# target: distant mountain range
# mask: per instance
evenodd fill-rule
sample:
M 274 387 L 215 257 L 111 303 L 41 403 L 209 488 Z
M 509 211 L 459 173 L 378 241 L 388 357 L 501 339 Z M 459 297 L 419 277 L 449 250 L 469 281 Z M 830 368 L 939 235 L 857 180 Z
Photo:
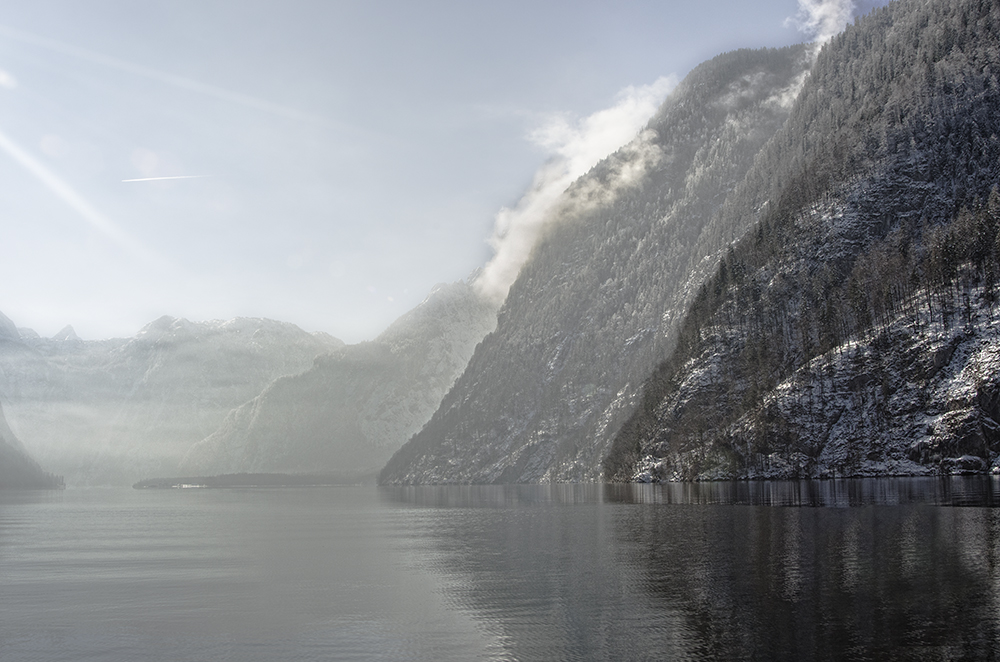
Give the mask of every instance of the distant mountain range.
M 0 395 L 33 456 L 47 469 L 64 475 L 70 484 L 126 485 L 151 476 L 268 473 L 278 472 L 335 474 L 343 480 L 373 477 L 389 457 L 430 417 L 482 338 L 496 326 L 496 306 L 464 282 L 436 286 L 424 302 L 397 320 L 375 340 L 349 346 L 325 334 L 309 334 L 293 325 L 260 318 L 196 323 L 163 316 L 131 338 L 100 341 L 81 341 L 69 327 L 48 340 L 0 315 Z
M 293 325 L 256 318 L 197 323 L 165 316 L 147 325 L 132 338 L 97 341 L 81 341 L 70 328 L 47 340 L 28 329 L 19 330 L 4 316 L 0 339 L 0 393 L 10 421 L 34 457 L 48 470 L 64 475 L 72 484 L 130 484 L 143 475 L 177 473 L 178 463 L 190 446 L 215 430 L 232 408 L 255 396 L 275 377 L 309 369 L 317 355 L 342 347 L 344 343 L 329 336 L 308 334 Z
M 281 472 L 335 472 L 373 477 L 390 456 L 429 419 L 483 337 L 496 326 L 496 308 L 465 282 L 437 286 L 423 303 L 401 317 L 373 341 L 347 346 L 319 357 L 309 371 L 273 380 L 257 397 L 231 412 L 218 430 L 194 446 L 181 464 L 185 472 L 203 474 Z

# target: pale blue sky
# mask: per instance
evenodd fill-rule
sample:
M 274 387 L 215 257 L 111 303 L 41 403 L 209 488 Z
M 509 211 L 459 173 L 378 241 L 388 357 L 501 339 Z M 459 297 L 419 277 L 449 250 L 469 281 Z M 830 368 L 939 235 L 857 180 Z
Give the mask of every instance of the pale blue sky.
M 0 2 L 0 312 L 46 336 L 71 323 L 83 338 L 126 336 L 163 314 L 198 320 L 246 315 L 271 317 L 353 341 L 369 338 L 424 297 L 434 283 L 463 278 L 490 258 L 489 238 L 497 210 L 515 204 L 549 154 L 528 136 L 558 117 L 571 122 L 614 104 L 621 90 L 684 74 L 704 59 L 733 48 L 787 45 L 805 38 L 784 20 L 798 12 L 797 0 L 669 2 L 414 2 L 33 0 Z M 203 177 L 138 183 L 121 180 L 182 175 Z

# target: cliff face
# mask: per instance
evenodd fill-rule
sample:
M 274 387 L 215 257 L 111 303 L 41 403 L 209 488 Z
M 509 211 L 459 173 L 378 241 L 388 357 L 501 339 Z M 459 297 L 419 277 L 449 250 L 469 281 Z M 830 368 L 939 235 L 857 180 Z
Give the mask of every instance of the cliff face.
M 643 401 L 618 434 L 605 463 L 607 477 L 620 480 L 654 480 L 980 472 L 996 466 L 1000 444 L 1000 364 L 995 307 L 1000 261 L 1000 87 L 996 78 L 1000 68 L 1000 8 L 994 3 L 969 0 L 951 3 L 895 2 L 845 31 L 822 51 L 787 123 L 772 143 L 768 159 L 790 173 L 753 232 L 736 244 L 690 306 L 675 353 L 647 380 Z
M 63 486 L 62 478 L 43 471 L 37 463 L 29 457 L 23 446 L 11 430 L 4 416 L 2 407 L 0 407 L 0 489 L 51 489 Z M 0 314 L 0 324 L 6 319 Z
M 317 355 L 344 346 L 336 339 L 309 334 L 292 325 L 266 320 L 241 318 L 236 320 L 196 323 L 164 316 L 148 325 L 132 338 L 101 341 L 82 341 L 70 330 L 48 340 L 28 332 L 0 339 L 0 389 L 10 417 L 25 444 L 44 466 L 65 476 L 70 483 L 129 484 L 148 474 L 176 473 L 179 460 L 191 445 L 215 429 L 231 409 L 254 396 L 276 377 L 309 369 Z
M 730 52 L 700 66 L 682 82 L 636 140 L 605 160 L 570 188 L 548 230 L 520 272 L 499 315 L 497 330 L 485 339 L 431 421 L 387 464 L 379 480 L 391 483 L 426 482 L 519 482 L 597 479 L 612 436 L 631 410 L 648 369 L 667 355 L 686 304 L 716 262 L 719 251 L 755 221 L 759 192 L 741 185 L 763 147 L 785 121 L 809 62 L 804 48 Z M 725 212 L 738 199 L 750 213 Z
M 556 222 L 521 272 L 500 315 L 497 331 L 486 340 L 428 425 L 391 460 L 380 476 L 383 482 L 524 482 L 569 480 L 908 472 L 979 466 L 992 462 L 992 359 L 962 344 L 990 338 L 994 269 L 995 224 L 986 200 L 1000 175 L 998 52 L 1000 10 L 994 2 L 925 3 L 898 1 L 865 17 L 822 48 L 807 77 L 796 51 L 734 53 L 714 59 L 691 74 L 654 118 L 642 148 L 646 160 L 628 188 L 611 184 L 629 150 L 616 154 L 572 187 L 599 201 Z M 939 373 L 976 382 L 975 397 L 927 381 L 922 353 L 939 356 L 942 341 L 967 360 Z M 826 397 L 830 408 L 807 419 L 791 416 L 791 397 L 801 388 Z M 880 388 L 863 406 L 842 398 L 845 384 L 858 394 Z M 814 360 L 832 376 L 801 386 Z M 923 319 L 911 310 L 921 296 L 931 301 Z M 949 336 L 961 307 L 963 339 Z M 875 404 L 880 408 L 854 419 L 848 414 Z M 970 244 L 953 227 L 977 234 Z M 914 389 L 930 395 L 913 406 Z M 878 436 L 865 417 L 882 422 Z M 886 345 L 908 356 L 885 354 Z
M 279 378 L 266 387 L 258 396 L 231 412 L 219 429 L 193 447 L 184 460 L 182 471 L 199 474 L 250 472 L 335 472 L 371 476 L 430 417 L 482 338 L 496 325 L 496 309 L 464 282 L 437 287 L 422 304 L 400 318 L 373 341 L 350 346 L 318 358 L 312 368 L 298 375 Z

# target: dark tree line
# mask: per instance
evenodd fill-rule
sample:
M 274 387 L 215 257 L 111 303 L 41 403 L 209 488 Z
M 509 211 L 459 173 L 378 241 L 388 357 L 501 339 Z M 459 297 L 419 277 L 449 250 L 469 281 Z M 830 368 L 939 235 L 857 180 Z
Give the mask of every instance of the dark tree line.
M 63 477 L 43 471 L 35 461 L 20 451 L 9 446 L 0 437 L 0 489 L 59 489 L 65 487 Z

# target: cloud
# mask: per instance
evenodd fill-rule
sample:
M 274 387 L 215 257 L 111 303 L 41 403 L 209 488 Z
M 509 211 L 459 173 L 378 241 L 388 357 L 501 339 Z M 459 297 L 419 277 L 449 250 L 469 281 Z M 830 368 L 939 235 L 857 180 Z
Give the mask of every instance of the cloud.
M 473 283 L 479 292 L 499 305 L 504 300 L 510 287 L 545 227 L 570 209 L 607 201 L 620 187 L 634 183 L 659 155 L 659 150 L 652 143 L 652 132 L 639 133 L 677 81 L 675 76 L 660 78 L 651 85 L 639 87 L 630 86 L 621 91 L 614 106 L 576 121 L 563 114 L 550 116 L 546 122 L 529 134 L 529 139 L 549 152 L 552 156 L 535 174 L 532 185 L 513 208 L 503 208 L 497 214 L 491 244 L 496 252 Z M 630 142 L 609 164 L 606 179 L 581 183 L 570 192 L 566 189 L 605 157 Z
M 855 2 L 851 0 L 798 0 L 799 10 L 796 16 L 786 19 L 785 25 L 794 27 L 808 36 L 818 44 L 823 44 L 844 29 L 855 13 Z

